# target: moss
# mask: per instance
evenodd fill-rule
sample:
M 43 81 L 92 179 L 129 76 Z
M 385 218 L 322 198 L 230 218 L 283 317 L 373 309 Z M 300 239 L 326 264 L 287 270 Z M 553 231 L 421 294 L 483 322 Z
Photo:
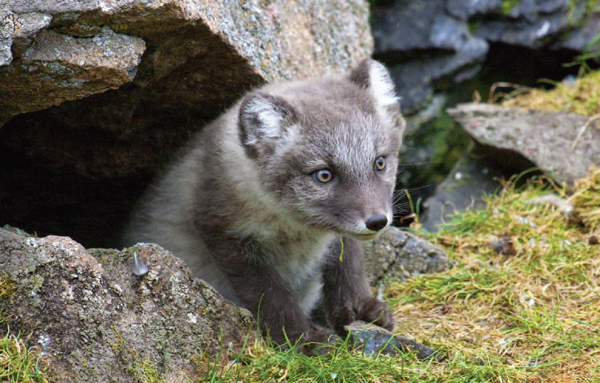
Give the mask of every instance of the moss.
M 514 96 L 504 101 L 502 105 L 508 107 L 519 107 L 549 111 L 563 111 L 576 113 L 587 116 L 592 116 L 600 113 L 600 71 L 593 71 L 579 78 L 573 83 L 569 83 L 565 82 L 557 83 L 555 88 L 551 90 L 532 89 L 527 93 Z
M 16 285 L 13 279 L 7 273 L 3 271 L 0 275 L 0 324 L 4 323 L 9 313 L 8 309 L 12 303 L 12 300 L 16 293 Z
M 163 383 L 166 381 L 164 376 L 158 372 L 156 367 L 149 359 L 141 357 L 133 348 L 129 347 L 115 327 L 113 327 L 113 332 L 115 337 L 115 341 L 109 344 L 113 351 L 127 367 L 135 381 L 142 383 Z
M 13 297 L 16 293 L 16 284 L 12 279 L 4 270 L 0 276 L 0 301 L 7 302 L 11 302 Z
M 508 16 L 515 7 L 519 5 L 520 1 L 521 0 L 503 0 L 501 8 L 501 11 L 503 15 Z
M 468 28 L 470 33 L 474 34 L 479 30 L 480 26 L 479 22 L 475 21 L 468 21 Z

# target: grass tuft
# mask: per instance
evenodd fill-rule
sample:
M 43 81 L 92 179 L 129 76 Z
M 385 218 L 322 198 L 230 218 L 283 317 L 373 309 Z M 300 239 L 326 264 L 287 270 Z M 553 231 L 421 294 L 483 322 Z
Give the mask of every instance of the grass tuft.
M 551 90 L 533 89 L 526 93 L 518 94 L 502 102 L 502 105 L 506 107 L 519 107 L 547 111 L 563 111 L 577 113 L 586 116 L 592 116 L 600 114 L 600 71 L 594 71 L 580 77 L 573 83 L 562 82 L 556 83 L 556 87 Z
M 19 337 L 9 332 L 2 338 L 0 338 L 0 381 L 13 383 L 48 382 L 47 373 L 46 368 L 39 365 L 39 352 L 32 348 L 28 348 Z
M 394 357 L 383 355 L 367 356 L 357 350 L 353 350 L 347 339 L 335 346 L 323 345 L 330 348 L 331 352 L 323 355 L 307 356 L 298 352 L 296 344 L 283 351 L 275 345 L 258 338 L 252 343 L 246 345 L 242 351 L 234 356 L 233 361 L 226 358 L 217 360 L 213 357 L 203 356 L 196 360 L 201 378 L 200 381 L 213 383 L 222 382 L 394 382 L 403 381 L 409 378 L 417 380 L 421 373 L 420 368 L 407 366 L 425 365 L 432 362 L 418 362 L 414 354 L 402 353 L 398 356 Z
M 596 169 L 591 169 L 587 178 L 578 181 L 576 187 L 577 191 L 572 198 L 574 206 L 582 211 L 582 216 L 590 230 L 597 230 L 600 226 L 600 170 Z

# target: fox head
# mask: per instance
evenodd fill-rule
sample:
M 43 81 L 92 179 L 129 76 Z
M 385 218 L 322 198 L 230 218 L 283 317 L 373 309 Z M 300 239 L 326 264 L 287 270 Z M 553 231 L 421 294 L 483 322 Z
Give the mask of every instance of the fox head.
M 373 60 L 364 60 L 346 77 L 340 78 L 311 80 L 267 87 L 246 96 L 240 105 L 239 118 L 240 137 L 247 156 L 256 163 L 256 169 L 265 193 L 272 194 L 273 200 L 285 207 L 296 220 L 316 228 L 335 232 L 363 240 L 372 238 L 382 229 L 390 224 L 393 218 L 392 199 L 398 163 L 397 157 L 405 124 L 389 73 L 383 65 Z

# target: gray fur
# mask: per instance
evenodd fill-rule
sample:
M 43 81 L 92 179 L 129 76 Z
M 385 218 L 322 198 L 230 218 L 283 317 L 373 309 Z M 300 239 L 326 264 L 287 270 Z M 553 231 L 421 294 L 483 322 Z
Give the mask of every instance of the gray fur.
M 348 78 L 325 78 L 266 86 L 248 95 L 197 134 L 182 152 L 181 156 L 148 192 L 132 220 L 126 239 L 128 243 L 145 242 L 158 243 L 186 261 L 196 276 L 207 281 L 226 297 L 256 313 L 261 300 L 265 328 L 281 341 L 281 326 L 286 327 L 287 335 L 293 338 L 312 331 L 306 319 L 321 297 L 321 286 L 330 283 L 322 278 L 324 268 L 340 255 L 335 250 L 341 235 L 348 241 L 371 238 L 377 233 L 366 229 L 365 222 L 371 215 L 384 214 L 392 221 L 392 195 L 404 123 L 398 105 L 390 95 L 393 88 L 387 72 L 381 64 L 367 59 Z M 350 274 L 341 279 L 350 281 L 357 275 L 357 302 L 367 301 L 362 264 L 357 261 L 351 270 L 332 271 L 332 275 Z M 325 167 L 335 174 L 331 183 L 319 184 L 310 174 Z M 374 171 L 374 161 L 384 155 L 388 166 L 384 172 Z M 329 318 L 334 321 L 336 313 L 329 313 Z

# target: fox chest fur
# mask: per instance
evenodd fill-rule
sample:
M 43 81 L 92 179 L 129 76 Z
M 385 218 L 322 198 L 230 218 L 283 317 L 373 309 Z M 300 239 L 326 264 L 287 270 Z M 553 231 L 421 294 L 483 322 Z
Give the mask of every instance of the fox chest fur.
M 351 311 L 365 319 L 376 314 L 360 312 L 371 310 L 393 322 L 386 308 L 373 302 L 362 269 L 360 241 L 372 239 L 392 221 L 392 195 L 404 122 L 389 74 L 383 65 L 366 59 L 347 77 L 318 79 L 266 86 L 247 95 L 224 114 L 199 132 L 183 150 L 179 158 L 148 192 L 133 218 L 127 236 L 128 242 L 156 242 L 186 261 L 195 275 L 207 281 L 225 296 L 257 314 L 260 308 L 264 327 L 277 341 L 284 334 L 293 337 L 317 338 L 322 334 L 310 325 L 310 313 L 322 304 L 329 306 L 325 315 L 331 326 L 337 329 Z M 339 261 L 342 242 L 347 245 L 343 260 Z

